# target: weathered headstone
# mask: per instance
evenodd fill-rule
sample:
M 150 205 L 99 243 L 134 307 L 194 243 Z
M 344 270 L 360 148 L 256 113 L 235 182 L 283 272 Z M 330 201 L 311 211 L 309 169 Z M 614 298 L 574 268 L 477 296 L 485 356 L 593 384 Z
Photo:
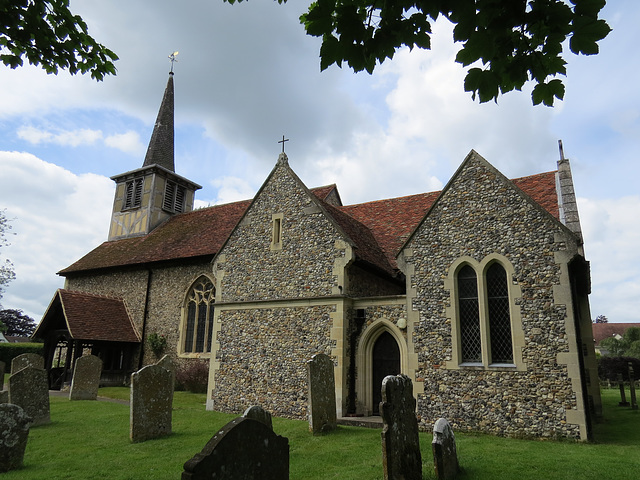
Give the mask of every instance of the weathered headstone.
M 49 423 L 50 421 L 50 408 L 47 373 L 44 369 L 28 366 L 12 374 L 9 378 L 9 403 L 20 406 L 32 420 L 32 426 L 36 426 Z
M 308 415 L 309 425 L 309 430 L 315 434 L 326 432 L 336 429 L 337 425 L 337 415 L 335 393 L 334 366 L 333 362 L 329 356 L 321 353 L 312 356 L 312 359 L 307 362 L 309 392 L 309 411 Z
M 172 390 L 175 390 L 175 381 L 176 371 L 175 364 L 171 357 L 165 354 L 155 365 L 160 366 L 170 371 L 172 378 Z
M 97 400 L 98 391 L 102 369 L 102 360 L 96 356 L 92 355 L 86 355 L 77 358 L 73 375 L 69 396 L 69 400 Z
M 5 370 L 6 366 L 5 362 L 1 361 L 0 362 L 0 390 L 3 390 L 4 378 Z
M 168 435 L 172 432 L 172 409 L 173 393 L 171 371 L 156 365 L 149 365 L 131 375 L 130 412 L 130 437 L 133 442 L 139 442 Z
M 20 370 L 29 366 L 36 367 L 34 368 L 44 369 L 44 358 L 40 355 L 32 353 L 24 353 L 13 358 L 11 364 L 11 372 L 12 374 L 16 373 Z
M 22 408 L 14 404 L 0 404 L 0 472 L 5 472 L 19 468 L 23 465 L 23 461 L 30 427 L 31 423 L 31 419 Z
M 268 426 L 261 422 L 250 418 L 240 417 L 233 420 L 223 427 L 205 446 L 202 451 L 184 464 L 184 470 L 182 474 L 182 480 L 200 480 L 216 478 L 237 479 L 256 479 L 285 480 L 289 478 L 289 444 L 287 438 L 275 434 Z
M 273 429 L 272 420 L 271 414 L 260 406 L 252 406 L 247 408 L 243 414 L 243 418 L 248 418 L 259 421 L 263 423 L 271 429 Z
M 383 468 L 385 480 L 422 480 L 422 466 L 418 432 L 418 424 L 415 412 L 416 406 L 411 379 L 405 375 L 386 376 L 382 383 L 382 401 L 380 405 L 380 411 L 384 426 L 382 433 Z
M 617 377 L 618 379 L 619 386 L 621 398 L 621 400 L 618 405 L 621 406 L 628 406 L 631 404 L 630 403 L 626 401 L 624 382 L 622 374 L 618 373 Z
M 459 472 L 459 464 L 457 456 L 455 438 L 452 427 L 446 419 L 440 418 L 435 423 L 433 429 L 432 451 L 433 451 L 435 473 L 438 480 L 450 480 L 455 478 Z
M 636 397 L 635 386 L 635 378 L 633 366 L 632 362 L 628 362 L 628 367 L 630 386 L 630 394 L 631 406 L 633 410 L 638 410 L 638 405 Z
M 0 392 L 0 404 L 4 404 L 9 402 L 9 394 L 8 390 L 3 390 L 1 391 Z

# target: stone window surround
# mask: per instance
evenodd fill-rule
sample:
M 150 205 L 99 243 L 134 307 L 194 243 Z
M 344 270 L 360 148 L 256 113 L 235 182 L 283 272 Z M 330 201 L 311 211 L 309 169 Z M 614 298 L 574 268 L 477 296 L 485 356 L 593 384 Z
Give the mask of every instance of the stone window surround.
M 187 328 L 188 314 L 188 307 L 191 291 L 195 285 L 203 279 L 206 279 L 214 285 L 214 292 L 216 283 L 209 275 L 198 275 L 189 285 L 188 289 L 186 291 L 183 303 L 181 309 L 180 322 L 178 336 L 179 338 L 176 346 L 177 352 L 179 358 L 196 358 L 207 359 L 211 357 L 211 352 L 206 351 L 207 338 L 214 333 L 208 331 L 209 327 L 209 322 L 206 323 L 205 338 L 205 352 L 184 352 L 184 346 Z M 215 308 L 212 306 L 209 315 L 215 315 Z M 212 340 L 212 350 L 214 350 L 213 339 Z M 194 339 L 196 334 L 194 330 Z
M 518 302 L 522 296 L 520 286 L 513 280 L 514 268 L 507 258 L 497 253 L 488 254 L 480 263 L 468 255 L 458 258 L 451 266 L 447 277 L 444 281 L 444 288 L 450 292 L 450 302 L 446 309 L 446 317 L 451 320 L 451 358 L 445 362 L 446 368 L 454 370 L 468 369 L 473 370 L 509 370 L 526 371 L 526 366 L 522 358 L 522 351 L 525 341 L 521 318 L 520 308 Z M 488 310 L 486 290 L 486 272 L 489 266 L 497 261 L 506 270 L 509 295 L 509 302 L 512 340 L 513 364 L 491 363 L 490 358 L 490 340 Z M 461 355 L 460 322 L 458 309 L 457 292 L 457 273 L 465 265 L 469 265 L 475 270 L 477 278 L 482 350 L 482 363 L 461 363 Z
M 284 213 L 277 213 L 272 215 L 272 235 L 270 247 L 270 250 L 274 251 L 277 250 L 282 250 L 283 225 L 283 221 Z

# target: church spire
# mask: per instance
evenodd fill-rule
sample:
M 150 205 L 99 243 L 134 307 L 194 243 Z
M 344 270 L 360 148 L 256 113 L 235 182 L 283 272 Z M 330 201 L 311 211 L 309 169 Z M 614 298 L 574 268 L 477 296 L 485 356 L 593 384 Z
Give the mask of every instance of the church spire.
M 143 167 L 154 165 L 158 165 L 172 172 L 175 172 L 174 159 L 174 95 L 173 72 L 170 72 L 169 77 L 160 108 L 149 144 L 143 165 Z

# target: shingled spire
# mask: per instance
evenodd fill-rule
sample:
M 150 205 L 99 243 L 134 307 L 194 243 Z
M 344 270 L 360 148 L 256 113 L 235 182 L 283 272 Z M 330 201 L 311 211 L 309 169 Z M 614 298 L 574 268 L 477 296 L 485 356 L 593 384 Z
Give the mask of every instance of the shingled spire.
M 170 72 L 167 84 L 150 141 L 143 165 L 143 167 L 154 165 L 158 165 L 172 172 L 175 172 L 174 159 L 174 93 L 173 72 Z

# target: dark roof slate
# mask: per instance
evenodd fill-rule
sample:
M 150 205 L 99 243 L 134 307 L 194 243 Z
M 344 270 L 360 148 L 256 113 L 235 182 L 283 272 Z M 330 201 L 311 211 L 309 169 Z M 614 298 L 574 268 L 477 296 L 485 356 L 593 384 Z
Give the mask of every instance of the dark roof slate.
M 123 299 L 109 297 L 62 289 L 58 289 L 52 301 L 34 335 L 35 338 L 48 328 L 47 325 L 56 320 L 52 317 L 62 312 L 69 332 L 72 338 L 76 340 L 105 341 L 139 343 L 140 337 L 132 322 Z
M 106 268 L 148 264 L 154 262 L 181 260 L 217 254 L 251 203 L 248 200 L 205 208 L 174 216 L 147 235 L 104 243 L 70 266 L 58 273 L 63 275 Z M 397 269 L 396 257 L 407 238 L 414 230 L 440 195 L 440 191 L 338 207 L 323 202 L 333 192 L 338 193 L 334 184 L 310 190 L 320 199 L 322 205 L 353 243 L 358 258 L 392 275 Z M 555 218 L 559 219 L 555 172 L 548 172 L 512 180 L 514 184 Z

